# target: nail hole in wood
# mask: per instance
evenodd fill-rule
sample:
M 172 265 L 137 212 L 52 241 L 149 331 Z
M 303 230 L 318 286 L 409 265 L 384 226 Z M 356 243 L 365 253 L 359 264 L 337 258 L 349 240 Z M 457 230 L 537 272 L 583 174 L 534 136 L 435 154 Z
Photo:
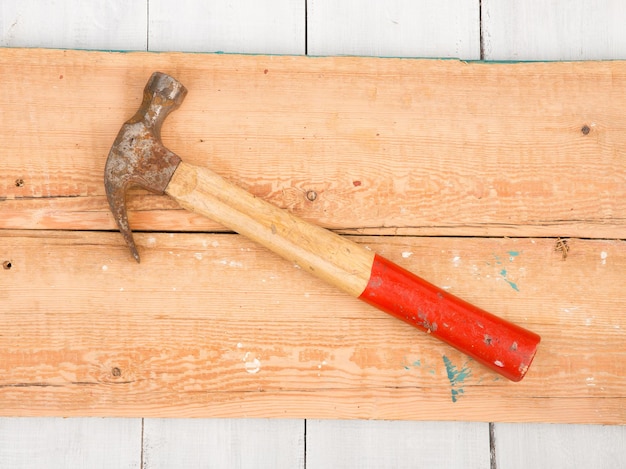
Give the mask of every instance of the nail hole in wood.
M 590 132 L 590 127 L 587 125 L 583 125 L 582 129 L 581 127 L 581 133 L 582 131 L 583 135 L 588 135 Z
M 307 199 L 312 202 L 316 200 L 318 195 L 317 194 L 314 190 L 309 190 L 308 192 L 307 190 L 306 197 Z
M 112 376 L 116 377 L 120 377 L 122 373 L 121 374 L 121 369 L 117 367 L 113 367 L 111 371 Z
M 10 270 L 12 268 L 12 264 L 11 261 L 4 261 L 3 264 L 3 268 L 6 270 Z
M 19 178 L 17 180 L 16 178 L 15 185 L 17 187 L 23 187 L 24 185 L 25 184 L 23 179 Z
M 554 251 L 556 252 L 560 252 L 562 257 L 561 256 L 562 260 L 566 260 L 570 250 L 570 247 L 567 239 L 562 239 L 559 237 L 556 242 L 555 244 Z

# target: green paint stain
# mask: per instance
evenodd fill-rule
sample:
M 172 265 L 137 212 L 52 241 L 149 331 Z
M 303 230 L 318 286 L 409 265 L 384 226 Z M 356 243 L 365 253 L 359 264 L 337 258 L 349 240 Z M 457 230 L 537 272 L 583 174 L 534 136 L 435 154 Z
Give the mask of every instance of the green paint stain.
M 520 291 L 516 283 L 508 279 L 507 276 L 508 273 L 506 269 L 502 269 L 500 272 L 500 274 L 507 284 L 516 291 Z
M 456 403 L 460 395 L 464 393 L 463 384 L 466 379 L 471 376 L 471 369 L 468 367 L 469 361 L 465 363 L 460 370 L 454 365 L 448 357 L 444 355 L 442 358 L 446 369 L 447 376 L 451 386 L 451 394 L 452 402 Z

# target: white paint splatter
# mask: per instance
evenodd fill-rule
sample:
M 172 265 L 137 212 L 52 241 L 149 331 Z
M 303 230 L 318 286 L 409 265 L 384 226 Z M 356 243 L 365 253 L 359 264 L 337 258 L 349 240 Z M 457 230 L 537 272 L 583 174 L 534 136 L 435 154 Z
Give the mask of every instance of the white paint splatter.
M 251 374 L 254 374 L 259 372 L 261 368 L 261 363 L 259 359 L 255 357 L 251 360 L 249 360 L 250 356 L 250 352 L 246 352 L 244 356 L 242 361 L 244 362 L 244 367 L 247 372 Z
M 198 260 L 202 260 L 203 258 L 203 257 L 202 253 L 198 252 L 197 251 L 194 255 L 194 257 Z
M 452 261 L 455 268 L 459 266 L 461 261 L 461 257 L 459 256 L 455 256 Z
M 404 258 L 408 258 L 412 256 L 413 252 L 407 251 L 403 252 L 402 253 L 402 257 Z
M 119 291 L 124 291 L 124 287 L 120 287 Z
M 593 377 L 588 377 L 587 379 L 586 377 L 587 386 L 596 386 L 595 381 L 594 383 L 595 378 Z
M 211 246 L 215 248 L 220 246 L 218 245 L 220 245 L 218 241 L 215 240 L 211 242 Z
M 231 261 L 224 259 L 221 260 L 217 262 L 221 263 L 220 264 L 229 266 L 230 267 L 235 267 L 239 268 L 243 267 L 243 264 L 241 262 L 237 261 Z
M 150 236 L 147 240 L 147 246 L 154 246 L 156 243 L 156 238 L 154 236 Z
M 493 363 L 497 366 L 501 368 L 504 367 L 503 361 L 502 363 L 500 360 L 497 360 Z
M 107 271 L 108 270 L 108 266 L 107 265 L 103 265 L 102 268 L 103 271 Z
M 608 253 L 604 251 L 603 250 L 600 254 L 601 261 L 602 265 L 606 265 L 606 260 L 608 256 Z
M 248 373 L 253 374 L 257 373 L 260 371 L 261 367 L 261 362 L 256 358 L 255 358 L 250 362 L 246 362 L 245 364 L 245 368 Z
M 243 345 L 240 341 L 238 344 L 237 342 L 237 348 L 240 349 L 244 346 Z

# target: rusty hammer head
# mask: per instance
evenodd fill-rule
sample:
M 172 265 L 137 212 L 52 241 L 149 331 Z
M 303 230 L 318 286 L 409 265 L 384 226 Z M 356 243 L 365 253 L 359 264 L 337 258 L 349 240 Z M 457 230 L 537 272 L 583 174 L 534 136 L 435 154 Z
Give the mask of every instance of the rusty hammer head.
M 181 160 L 178 156 L 162 145 L 161 138 L 161 127 L 168 114 L 179 107 L 188 92 L 183 85 L 170 76 L 156 71 L 150 78 L 144 89 L 142 104 L 132 118 L 125 122 L 118 134 L 109 153 L 105 168 L 104 179 L 106 193 L 109 204 L 116 222 L 135 259 L 139 262 L 139 256 L 128 222 L 126 203 L 126 190 L 131 186 L 138 186 L 159 194 L 164 192 L 173 174 Z

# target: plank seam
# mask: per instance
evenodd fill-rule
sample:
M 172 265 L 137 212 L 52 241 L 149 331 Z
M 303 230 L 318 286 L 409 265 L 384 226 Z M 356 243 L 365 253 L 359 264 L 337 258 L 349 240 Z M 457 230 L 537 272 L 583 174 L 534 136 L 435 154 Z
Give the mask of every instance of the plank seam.
M 495 422 L 489 422 L 489 439 L 490 461 L 490 469 L 497 469 L 496 452 L 496 445 L 495 426 Z
M 145 418 L 141 418 L 141 434 L 140 438 L 141 442 L 140 451 L 140 469 L 142 469 L 145 467 L 144 460 L 144 446 L 145 448 L 144 439 L 144 430 Z
M 308 0 L 305 0 L 304 5 L 304 36 L 304 55 L 308 57 Z
M 479 0 L 479 56 L 481 61 L 485 61 L 485 49 L 484 39 L 483 16 L 483 4 L 482 0 Z

